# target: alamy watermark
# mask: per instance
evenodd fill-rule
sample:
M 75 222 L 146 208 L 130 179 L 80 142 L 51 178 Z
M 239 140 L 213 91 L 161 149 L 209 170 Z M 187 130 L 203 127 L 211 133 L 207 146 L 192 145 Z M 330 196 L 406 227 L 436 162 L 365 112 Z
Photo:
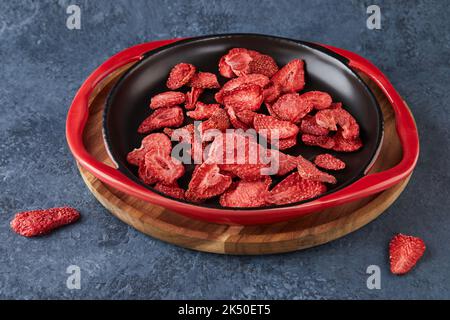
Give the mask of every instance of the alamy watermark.
M 79 6 L 77 5 L 69 5 L 66 10 L 66 13 L 69 15 L 66 20 L 66 27 L 70 30 L 80 30 L 81 28 L 81 10 Z
M 75 265 L 71 265 L 67 267 L 66 272 L 69 275 L 66 281 L 66 287 L 70 290 L 80 290 L 81 288 L 81 270 L 79 266 Z
M 380 30 L 381 28 L 381 10 L 379 6 L 377 5 L 371 5 L 367 7 L 366 13 L 370 15 L 367 19 L 366 21 L 366 25 L 369 30 Z

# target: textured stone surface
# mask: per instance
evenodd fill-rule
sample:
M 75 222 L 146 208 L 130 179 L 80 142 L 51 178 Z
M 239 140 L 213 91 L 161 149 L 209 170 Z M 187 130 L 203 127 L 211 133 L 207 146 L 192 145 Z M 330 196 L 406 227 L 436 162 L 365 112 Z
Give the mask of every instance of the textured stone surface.
M 366 8 L 370 1 L 300 1 L 294 6 L 291 1 L 110 1 L 24 1 L 0 1 L 0 181 L 0 298 L 286 298 L 290 299 L 337 298 L 450 298 L 450 254 L 448 246 L 450 236 L 449 197 L 449 136 L 450 30 L 448 26 L 449 7 L 445 1 L 377 1 L 382 11 L 382 30 L 372 31 L 366 28 Z M 141 234 L 111 216 L 90 194 L 80 178 L 65 141 L 64 130 L 66 112 L 78 87 L 94 68 L 114 53 L 134 44 L 156 39 L 229 32 L 256 32 L 328 43 L 357 52 L 370 59 L 384 71 L 409 104 L 416 118 L 421 138 L 421 156 L 412 180 L 404 193 L 386 214 L 362 229 L 335 242 L 305 251 L 288 254 L 258 257 L 223 256 L 194 252 L 169 245 Z M 83 216 L 80 222 L 42 238 L 28 239 L 16 235 L 9 229 L 9 221 L 17 211 L 70 204 L 78 208 Z M 388 268 L 387 243 L 396 231 L 423 237 L 429 249 L 415 270 L 403 278 L 390 275 Z M 82 29 L 72 31 L 65 28 L 66 8 L 69 3 L 78 3 L 82 10 Z M 382 274 L 382 290 L 366 289 L 366 267 L 371 264 L 380 265 Z M 81 267 L 81 290 L 67 290 L 65 268 L 73 263 Z

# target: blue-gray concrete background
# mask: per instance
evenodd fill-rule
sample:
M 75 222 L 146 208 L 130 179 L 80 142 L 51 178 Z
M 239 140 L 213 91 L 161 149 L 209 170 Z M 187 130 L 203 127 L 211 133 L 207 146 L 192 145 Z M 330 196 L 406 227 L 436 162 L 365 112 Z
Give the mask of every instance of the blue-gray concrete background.
M 91 298 L 125 299 L 134 298 L 275 298 L 298 299 L 336 298 L 450 298 L 449 144 L 450 28 L 448 21 L 450 10 L 447 1 L 348 1 L 224 1 L 130 1 L 124 0 L 28 1 L 0 1 L 0 4 L 0 274 L 0 298 L 61 298 L 68 299 Z M 369 58 L 385 72 L 410 106 L 416 118 L 421 138 L 421 157 L 411 182 L 404 193 L 384 215 L 361 230 L 332 243 L 308 250 L 289 254 L 253 257 L 225 256 L 195 252 L 170 245 L 143 235 L 110 215 L 93 197 L 82 182 L 66 144 L 64 132 L 66 112 L 77 89 L 92 70 L 114 53 L 132 45 L 150 40 L 228 32 L 255 32 L 322 42 L 349 49 Z M 83 213 L 80 222 L 41 238 L 28 239 L 14 234 L 9 227 L 9 221 L 17 211 L 71 204 Z M 421 236 L 428 246 L 424 258 L 411 273 L 401 278 L 389 273 L 387 247 L 390 237 L 398 232 Z M 366 28 L 366 7 L 371 4 L 379 4 L 382 15 L 382 30 L 372 31 Z M 81 30 L 67 30 L 66 25 L 66 8 L 71 2 L 82 7 Z M 67 290 L 66 285 L 66 267 L 73 264 L 81 267 L 81 290 Z M 382 273 L 382 290 L 368 290 L 366 268 L 372 264 L 379 265 Z

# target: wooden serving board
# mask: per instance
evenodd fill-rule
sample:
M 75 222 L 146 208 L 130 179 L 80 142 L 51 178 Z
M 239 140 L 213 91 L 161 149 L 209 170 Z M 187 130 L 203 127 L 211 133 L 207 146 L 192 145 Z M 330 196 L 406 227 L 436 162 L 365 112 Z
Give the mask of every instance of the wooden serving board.
M 106 207 L 116 217 L 140 231 L 155 238 L 180 246 L 196 250 L 225 254 L 267 254 L 288 252 L 320 245 L 336 239 L 360 228 L 378 217 L 397 199 L 408 183 L 409 177 L 393 187 L 377 195 L 350 203 L 318 212 L 290 221 L 267 225 L 251 226 L 232 226 L 209 223 L 188 218 L 120 192 L 100 181 L 79 165 L 80 173 L 89 189 L 102 205 Z M 84 133 L 84 139 L 87 150 L 99 160 L 113 166 L 104 146 L 102 135 L 102 112 L 108 92 L 118 78 L 131 65 L 127 65 L 117 71 L 102 82 L 95 90 L 90 99 L 90 115 Z M 380 154 L 370 172 L 377 172 L 392 167 L 401 160 L 402 151 L 395 127 L 395 118 L 392 108 L 383 93 L 366 78 L 364 78 L 374 92 L 383 112 L 385 124 L 384 129 L 384 138 Z

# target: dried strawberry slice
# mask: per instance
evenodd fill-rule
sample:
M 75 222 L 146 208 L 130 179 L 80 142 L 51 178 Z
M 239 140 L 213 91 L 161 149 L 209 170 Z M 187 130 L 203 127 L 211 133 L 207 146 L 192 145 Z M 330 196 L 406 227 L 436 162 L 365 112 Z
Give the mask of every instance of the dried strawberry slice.
M 185 126 L 177 129 L 168 128 L 164 128 L 164 133 L 170 138 L 175 141 L 182 142 L 191 143 L 192 139 L 193 139 L 194 135 L 195 128 L 193 124 L 189 124 Z
M 229 106 L 225 106 L 225 109 L 227 113 L 232 126 L 236 129 L 241 129 L 246 130 L 250 127 L 248 125 L 243 122 L 239 119 L 238 118 L 235 111 L 233 107 Z
M 279 85 L 282 92 L 287 93 L 292 93 L 303 89 L 305 84 L 304 75 L 304 62 L 298 59 L 294 59 L 287 64 L 276 73 L 276 74 L 272 76 L 271 81 Z
M 144 159 L 145 154 L 150 151 L 154 149 L 158 149 L 163 150 L 168 156 L 171 151 L 171 143 L 169 138 L 165 134 L 161 133 L 154 133 L 144 137 L 141 143 L 141 146 L 128 153 L 127 158 L 127 162 L 133 165 L 138 166 Z
M 333 149 L 335 145 L 335 141 L 333 137 L 325 136 L 327 135 L 319 136 L 308 134 L 302 134 L 301 138 L 303 143 L 306 145 L 312 146 L 316 146 L 321 147 L 325 149 Z
M 221 195 L 219 202 L 222 206 L 227 207 L 259 207 L 265 205 L 265 195 L 267 194 L 269 187 L 271 183 L 271 177 L 266 176 L 260 180 L 254 181 L 246 181 L 242 180 L 237 182 L 234 186 Z
M 230 91 L 225 93 L 223 100 L 225 106 L 231 107 L 236 111 L 248 110 L 255 111 L 259 109 L 263 100 L 263 96 L 261 87 L 257 85 L 253 84 L 244 84 Z
M 257 74 L 262 74 L 270 78 L 271 77 L 276 73 L 279 69 L 274 59 L 268 55 L 260 54 L 256 56 L 249 63 L 248 68 L 249 66 L 249 73 L 252 74 L 256 73 Z
M 312 103 L 304 99 L 302 99 L 300 95 L 296 93 L 289 93 L 281 96 L 272 106 L 272 110 L 277 114 L 278 118 L 282 120 L 290 121 L 294 123 L 299 123 L 303 117 L 305 117 L 308 113 L 312 111 L 313 107 Z
M 169 92 L 164 92 L 156 95 L 151 99 L 150 106 L 151 109 L 155 109 L 168 107 L 175 106 L 181 104 L 185 101 L 185 94 L 184 94 L 180 92 L 172 91 L 167 91 Z
M 255 117 L 257 113 L 250 110 L 242 110 L 236 113 L 236 118 L 249 127 L 252 127 L 253 125 L 254 117 Z
M 139 164 L 138 175 L 141 181 L 142 181 L 146 184 L 151 185 L 155 184 L 158 180 L 156 177 L 152 176 L 150 172 L 148 171 L 145 165 L 145 156 L 143 161 Z
M 185 104 L 184 106 L 186 110 L 190 110 L 194 109 L 197 102 L 201 94 L 203 93 L 204 89 L 200 88 L 196 88 L 192 87 L 190 91 L 186 93 Z
M 295 137 L 298 132 L 298 127 L 294 124 L 288 121 L 279 120 L 271 116 L 261 114 L 257 114 L 254 118 L 254 127 L 257 132 L 265 136 L 270 139 L 272 135 L 278 136 L 279 139 L 283 139 Z
M 326 186 L 322 182 L 316 181 L 308 180 L 301 178 L 298 172 L 294 172 L 287 177 L 278 184 L 266 195 L 265 199 L 267 203 L 279 205 L 293 203 L 313 198 L 318 196 L 326 191 Z
M 292 171 L 293 170 L 297 167 L 297 158 L 293 156 L 289 155 L 277 150 L 278 149 L 269 149 L 268 151 L 269 155 L 271 158 L 271 165 L 273 168 L 274 164 L 272 164 L 273 161 L 277 166 L 276 174 L 281 176 L 286 174 Z
M 194 65 L 187 63 L 180 63 L 175 65 L 170 72 L 168 79 L 166 83 L 167 87 L 172 90 L 176 90 L 185 85 L 189 82 L 194 75 L 196 71 L 196 69 Z
M 293 137 L 282 139 L 277 140 L 279 141 L 271 141 L 272 146 L 273 145 L 276 145 L 279 150 L 285 150 L 290 148 L 296 145 L 297 143 L 297 137 L 295 136 Z
M 264 101 L 267 103 L 272 103 L 278 99 L 281 93 L 280 87 L 276 84 L 272 83 L 265 87 L 263 91 Z
M 179 160 L 166 155 L 160 152 L 150 152 L 145 155 L 145 165 L 146 175 L 153 177 L 159 182 L 169 185 L 175 183 L 177 179 L 184 175 L 185 170 L 183 164 Z
M 212 116 L 201 124 L 201 132 L 204 133 L 208 130 L 215 129 L 223 132 L 230 127 L 230 120 L 228 116 L 226 111 L 223 109 L 218 109 L 218 110 L 214 112 Z
M 331 97 L 328 93 L 319 91 L 311 91 L 305 93 L 301 95 L 302 98 L 312 103 L 315 109 L 319 110 L 326 109 L 330 107 L 332 103 L 332 99 Z
M 392 273 L 398 275 L 402 275 L 408 273 L 417 263 L 423 255 L 426 249 L 426 246 L 423 240 L 417 237 L 400 234 L 396 234 L 391 240 L 389 244 L 389 251 L 390 269 Z
M 157 183 L 154 187 L 155 190 L 160 192 L 171 197 L 184 200 L 185 198 L 185 190 L 179 187 L 177 183 L 176 183 L 169 185 L 164 184 L 160 183 Z
M 181 108 L 177 106 L 173 107 L 163 108 L 156 110 L 148 117 L 142 122 L 138 129 L 138 133 L 147 133 L 161 128 L 168 127 L 177 127 L 183 124 L 184 118 L 183 112 Z
M 282 120 L 278 118 L 278 116 L 273 109 L 271 104 L 266 102 L 265 101 L 265 105 L 268 112 L 270 116 L 271 116 L 277 119 Z
M 335 177 L 327 173 L 321 171 L 311 162 L 307 160 L 301 156 L 298 156 L 297 159 L 298 164 L 297 165 L 298 172 L 300 176 L 304 179 L 329 183 L 334 185 L 337 181 Z
M 80 218 L 80 214 L 76 209 L 69 207 L 61 207 L 57 208 L 53 208 L 41 210 L 34 210 L 17 213 L 10 224 L 11 228 L 18 234 L 27 237 L 31 237 L 46 234 L 57 228 L 70 224 L 76 221 Z
M 329 132 L 329 130 L 320 126 L 316 123 L 315 117 L 307 115 L 302 119 L 300 127 L 300 131 L 303 133 L 307 134 L 318 135 L 318 136 L 327 135 Z
M 233 71 L 231 67 L 225 61 L 225 56 L 222 56 L 219 62 L 219 72 L 223 77 L 228 78 L 232 78 L 236 76 Z
M 326 154 L 321 154 L 317 156 L 316 157 L 314 161 L 315 164 L 319 167 L 328 170 L 342 170 L 346 167 L 346 163 L 330 154 L 324 153 Z
M 213 164 L 203 163 L 194 170 L 193 174 L 186 193 L 186 198 L 190 200 L 198 201 L 198 199 L 207 199 L 219 195 L 223 193 L 231 186 L 232 180 L 230 176 L 226 175 L 220 173 L 219 165 Z
M 215 74 L 207 72 L 199 72 L 194 75 L 190 81 L 189 85 L 194 88 L 209 89 L 220 88 L 220 84 L 218 82 L 217 77 Z
M 334 144 L 335 145 L 331 148 L 334 150 L 340 152 L 353 152 L 359 150 L 363 145 L 361 139 L 357 137 L 353 139 L 347 139 L 343 137 L 343 132 L 342 130 L 338 130 L 338 131 L 333 138 Z
M 212 116 L 213 113 L 219 109 L 220 109 L 220 105 L 218 104 L 206 104 L 200 101 L 196 103 L 195 109 L 196 110 L 187 112 L 187 115 L 191 118 L 195 119 L 196 120 L 203 120 L 207 119 Z
M 318 111 L 315 117 L 316 123 L 320 126 L 329 130 L 336 131 L 338 124 L 342 129 L 342 136 L 346 139 L 356 139 L 359 135 L 359 126 L 354 117 L 350 113 L 345 110 L 341 108 L 336 108 L 334 109 L 327 109 Z
M 247 49 L 243 48 L 232 48 L 224 58 L 225 63 L 229 65 L 235 75 L 240 76 L 249 73 L 249 63 L 254 59 L 251 57 L 257 55 L 258 53 L 254 51 L 253 52 Z
M 216 93 L 215 98 L 217 102 L 223 104 L 223 98 L 226 93 L 231 91 L 243 85 L 250 84 L 254 84 L 259 86 L 263 88 L 270 83 L 269 77 L 259 74 L 251 74 L 249 75 L 244 75 L 237 78 L 231 80 L 224 84 L 224 86 Z

